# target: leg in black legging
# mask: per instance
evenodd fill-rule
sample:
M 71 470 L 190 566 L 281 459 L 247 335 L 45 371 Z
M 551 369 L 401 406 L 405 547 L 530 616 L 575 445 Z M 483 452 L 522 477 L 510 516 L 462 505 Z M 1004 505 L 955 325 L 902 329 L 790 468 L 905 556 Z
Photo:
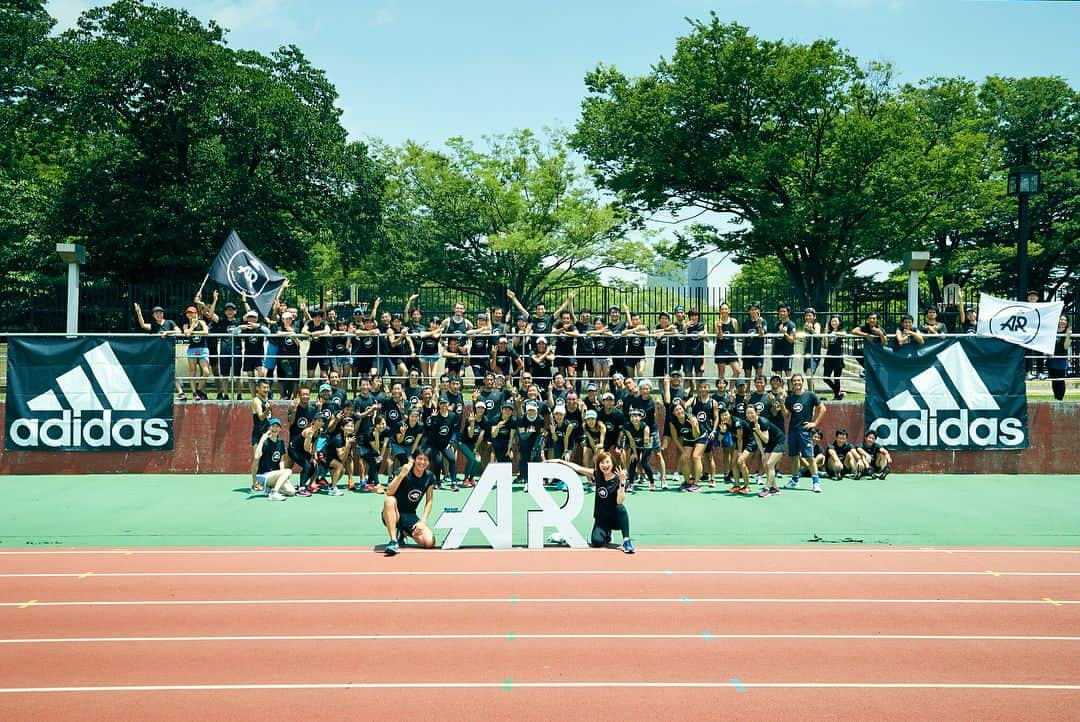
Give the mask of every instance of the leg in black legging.
M 1055 369 L 1051 368 L 1049 370 L 1049 376 L 1052 380 L 1051 385 L 1055 399 L 1059 401 L 1063 400 L 1065 395 L 1066 387 L 1064 379 L 1067 372 L 1063 369 Z
M 619 528 L 622 534 L 624 540 L 630 538 L 630 524 L 628 512 L 626 508 L 623 504 L 619 504 L 616 508 L 617 519 Z
M 595 548 L 600 548 L 606 546 L 610 534 L 609 530 L 605 529 L 597 524 L 594 524 L 589 545 Z

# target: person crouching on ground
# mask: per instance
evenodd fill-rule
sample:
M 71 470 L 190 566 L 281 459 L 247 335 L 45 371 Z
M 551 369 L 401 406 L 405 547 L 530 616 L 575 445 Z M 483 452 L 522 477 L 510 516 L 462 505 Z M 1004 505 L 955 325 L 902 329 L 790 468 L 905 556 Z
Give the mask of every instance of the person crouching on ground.
M 559 458 L 552 460 L 571 469 L 577 474 L 591 478 L 595 487 L 594 522 L 589 546 L 597 548 L 606 546 L 611 540 L 613 530 L 617 528 L 621 531 L 623 539 L 622 551 L 631 555 L 635 550 L 630 537 L 629 516 L 624 504 L 626 492 L 627 476 L 625 469 L 617 468 L 612 454 L 606 451 L 596 453 L 595 468 L 590 469 Z
M 286 452 L 285 445 L 280 436 L 282 425 L 280 419 L 270 418 L 268 428 L 255 447 L 252 472 L 261 487 L 265 489 L 271 501 L 284 501 L 287 496 L 293 496 L 296 492 L 290 481 L 292 470 Z
M 432 509 L 435 481 L 435 475 L 429 470 L 430 460 L 425 450 L 419 449 L 392 480 L 386 492 L 382 518 L 390 537 L 384 551 L 388 556 L 397 555 L 407 533 L 423 548 L 433 548 L 435 544 L 434 534 L 426 523 Z M 421 498 L 424 498 L 424 508 L 420 517 L 416 514 Z

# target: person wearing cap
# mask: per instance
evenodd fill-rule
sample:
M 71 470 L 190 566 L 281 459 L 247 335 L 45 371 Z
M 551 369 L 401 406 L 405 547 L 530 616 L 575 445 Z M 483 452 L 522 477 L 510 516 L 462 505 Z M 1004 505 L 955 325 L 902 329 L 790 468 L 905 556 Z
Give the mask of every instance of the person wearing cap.
M 598 385 L 595 381 L 589 381 L 585 386 L 585 395 L 580 401 L 587 409 L 598 410 L 601 404 Z
M 461 416 L 450 411 L 450 398 L 444 394 L 438 397 L 436 411 L 425 420 L 425 447 L 431 461 L 431 469 L 436 479 L 436 489 L 441 488 L 441 481 L 445 473 L 450 476 L 450 491 L 458 491 L 457 478 L 457 459 L 453 442 L 461 426 Z
M 533 351 L 528 357 L 525 364 L 525 370 L 529 372 L 533 380 L 542 392 L 546 393 L 551 384 L 552 376 L 554 370 L 555 354 L 554 349 L 550 345 L 547 338 L 543 336 L 535 338 Z
M 278 323 L 271 329 L 271 333 L 277 344 L 277 364 L 278 378 L 281 391 L 281 398 L 287 400 L 295 397 L 298 392 L 301 368 L 301 338 L 295 326 L 296 314 L 289 310 L 283 310 L 280 314 Z
M 590 538 L 590 546 L 597 548 L 605 547 L 610 543 L 614 529 L 619 529 L 622 535 L 623 541 L 621 548 L 624 553 L 633 554 L 635 549 L 630 536 L 630 522 L 628 512 L 624 504 L 628 481 L 626 470 L 618 466 L 614 457 L 606 452 L 600 452 L 596 455 L 595 464 L 578 465 L 563 459 L 555 460 L 577 473 L 591 479 L 595 488 L 594 513 L 594 524 Z
M 505 378 L 510 379 L 523 368 L 523 362 L 518 351 L 509 342 L 507 336 L 500 336 L 491 352 L 491 356 L 489 364 L 489 369 L 497 374 L 502 374 Z
M 144 320 L 141 307 L 137 302 L 133 304 L 138 326 L 144 331 L 163 338 L 170 337 L 182 338 L 182 333 L 179 326 L 173 321 L 164 317 L 164 309 L 160 306 L 153 306 L 150 321 Z M 174 380 L 174 387 L 177 394 L 177 400 L 187 400 L 179 380 L 183 371 L 177 371 Z M 177 357 L 178 366 L 181 360 Z
M 419 449 L 413 458 L 404 465 L 390 483 L 383 506 L 382 519 L 390 537 L 384 549 L 386 556 L 392 556 L 398 553 L 406 535 L 411 536 L 418 545 L 424 548 L 432 548 L 436 545 L 434 535 L 427 522 L 432 509 L 436 479 L 429 467 L 431 461 L 424 449 Z M 424 503 L 423 511 L 418 517 L 416 512 L 422 499 Z
M 802 342 L 803 371 L 807 381 L 807 387 L 812 391 L 816 390 L 814 380 L 818 369 L 822 362 L 822 356 L 823 338 L 821 326 L 817 320 L 816 311 L 813 307 L 806 307 L 803 313 L 804 322 L 801 330 L 796 336 Z
M 653 333 L 655 343 L 652 376 L 659 378 L 665 378 L 669 372 L 669 368 L 674 369 L 675 359 L 672 358 L 673 342 L 678 329 L 671 324 L 671 315 L 665 311 L 661 311 L 658 316 L 658 321 Z
M 542 404 L 539 400 L 530 398 L 523 405 L 524 412 L 518 420 L 516 435 L 518 446 L 519 477 L 523 484 L 528 478 L 528 463 L 541 461 L 546 424 L 544 416 L 539 412 Z
M 743 324 L 742 359 L 742 369 L 746 378 L 751 378 L 764 372 L 765 336 L 768 332 L 768 325 L 766 320 L 762 317 L 760 305 L 756 303 L 751 303 L 748 308 L 748 315 Z
M 570 460 L 574 455 L 578 427 L 567 419 L 567 411 L 565 403 L 556 403 L 548 419 L 546 437 L 544 447 L 544 458 L 548 460 L 559 458 Z
M 650 458 L 652 451 L 652 436 L 650 428 L 644 421 L 644 411 L 640 408 L 634 407 L 629 410 L 629 422 L 622 428 L 623 438 L 623 444 L 626 448 L 628 476 L 627 492 L 632 491 L 635 483 L 643 483 L 648 480 L 650 491 L 656 491 L 655 482 L 650 463 Z
M 268 316 L 263 319 L 268 329 L 268 336 L 265 346 L 265 353 L 257 370 L 258 376 L 269 378 L 276 374 L 277 365 L 280 348 L 277 334 L 280 329 L 280 315 L 286 309 L 286 305 L 281 299 L 281 295 L 289 284 L 287 278 L 278 289 L 275 297 L 271 303 Z
M 244 314 L 243 321 L 237 332 L 243 356 L 241 367 L 241 376 L 247 375 L 253 397 L 255 394 L 255 387 L 259 378 L 265 354 L 265 340 L 270 332 L 268 328 L 260 323 L 257 311 L 249 310 Z
M 535 304 L 533 313 L 529 313 L 527 309 L 522 305 L 514 291 L 507 289 L 507 295 L 521 316 L 525 317 L 529 328 L 528 333 L 532 334 L 534 339 L 538 336 L 548 336 L 552 331 L 552 316 L 547 314 L 546 305 L 543 301 L 539 301 Z M 559 316 L 563 310 L 572 303 L 574 293 L 570 292 L 567 297 L 554 313 L 555 318 Z M 532 353 L 534 345 L 531 338 L 521 351 L 523 356 L 528 353 Z
M 700 311 L 695 307 L 691 307 L 687 312 L 687 317 L 683 324 L 683 354 L 682 369 L 687 378 L 698 379 L 704 374 L 705 356 L 705 338 L 707 334 L 706 325 L 702 322 Z
M 200 317 L 196 306 L 188 306 L 185 310 L 185 320 L 181 328 L 182 335 L 188 340 L 187 356 L 188 360 L 188 377 L 193 400 L 207 400 L 205 391 L 206 382 L 210 375 L 209 350 L 206 343 L 206 334 L 210 333 L 206 322 Z
M 604 450 L 606 439 L 606 428 L 604 424 L 599 422 L 597 409 L 588 408 L 584 411 L 582 424 L 579 431 L 577 442 L 582 449 L 582 456 L 583 464 L 590 467 L 594 462 L 597 454 Z
M 268 427 L 254 447 L 252 474 L 255 481 L 252 487 L 264 489 L 271 501 L 284 501 L 288 496 L 292 496 L 297 492 L 290 482 L 292 471 L 280 432 L 282 427 L 281 421 L 272 417 L 268 422 Z
M 490 425 L 485 434 L 490 439 L 492 450 L 491 462 L 508 463 L 512 461 L 511 454 L 516 438 L 516 432 L 518 421 L 514 415 L 515 405 L 513 401 L 507 400 L 500 405 L 500 417 Z

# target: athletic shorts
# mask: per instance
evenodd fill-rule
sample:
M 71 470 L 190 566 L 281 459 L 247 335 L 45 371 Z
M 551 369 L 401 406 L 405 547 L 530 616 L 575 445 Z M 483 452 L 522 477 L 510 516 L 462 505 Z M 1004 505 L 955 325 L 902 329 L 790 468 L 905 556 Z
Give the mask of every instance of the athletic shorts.
M 700 375 L 704 369 L 704 359 L 699 357 L 683 358 L 682 361 L 682 370 L 684 374 L 688 374 L 695 373 Z
M 570 367 L 576 367 L 577 363 L 575 357 L 571 356 L 567 357 L 555 357 L 554 366 L 560 369 Z
M 792 365 L 792 360 L 790 355 L 776 356 L 772 357 L 772 372 L 783 371 L 791 371 Z
M 334 356 L 330 358 L 331 366 L 335 368 L 342 368 L 351 365 L 351 357 L 347 356 Z
M 189 359 L 209 359 L 209 349 L 206 347 L 191 347 L 189 346 L 187 350 L 187 355 Z
M 411 535 L 414 528 L 419 521 L 419 517 L 414 513 L 407 513 L 401 512 L 396 526 L 398 530 L 402 531 L 406 534 Z M 385 525 L 385 513 L 382 516 L 384 527 Z
M 733 353 L 727 354 L 726 352 L 725 354 L 714 355 L 714 361 L 718 364 L 722 363 L 727 364 L 738 363 L 739 359 L 737 355 Z
M 764 366 L 764 356 L 743 356 L 743 360 L 742 367 L 745 369 L 762 369 Z
M 243 372 L 250 373 L 254 373 L 256 369 L 262 365 L 263 359 L 256 357 L 244 357 L 243 359 L 242 368 Z
M 610 368 L 612 363 L 611 359 L 608 357 L 593 357 L 592 362 L 593 366 L 602 370 L 606 370 Z
M 813 438 L 812 431 L 806 430 L 796 430 L 788 432 L 787 443 L 787 454 L 791 457 L 799 457 L 808 459 L 812 459 L 814 455 L 813 450 Z
M 268 343 L 265 356 L 262 362 L 262 366 L 269 371 L 274 369 L 276 365 L 276 362 L 279 350 L 276 344 Z
M 763 451 L 765 454 L 778 453 L 784 454 L 785 450 L 785 445 L 781 440 L 777 440 L 776 442 L 766 445 Z M 760 447 L 755 438 L 753 438 L 745 444 L 744 451 L 752 453 L 756 453 L 759 451 Z
M 419 358 L 422 362 L 432 364 L 437 363 L 441 358 L 441 354 L 434 354 L 430 355 L 420 355 Z

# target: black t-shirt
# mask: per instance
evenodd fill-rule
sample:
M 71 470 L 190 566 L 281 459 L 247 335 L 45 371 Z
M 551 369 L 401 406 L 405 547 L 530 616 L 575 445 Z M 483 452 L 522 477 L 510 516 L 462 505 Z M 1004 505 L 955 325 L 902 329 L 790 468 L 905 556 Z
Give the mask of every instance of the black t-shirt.
M 821 403 L 815 393 L 805 390 L 800 394 L 789 393 L 784 402 L 789 412 L 788 427 L 789 431 L 804 431 L 802 424 L 813 419 L 815 409 Z
M 609 479 L 605 479 L 601 470 L 595 470 L 593 476 L 595 488 L 594 519 L 604 521 L 612 521 L 617 517 L 618 498 L 618 492 L 621 482 L 615 474 Z
M 327 355 L 328 341 L 328 336 L 324 335 L 310 336 L 308 355 L 313 357 Z M 326 322 L 321 320 L 317 325 L 313 319 L 304 325 L 303 329 L 311 333 L 317 332 L 321 332 L 328 329 Z
M 451 441 L 455 433 L 460 427 L 460 417 L 454 413 L 449 413 L 445 416 L 435 413 L 428 417 L 425 423 L 426 431 L 426 442 L 429 448 L 436 450 L 445 449 Z
M 793 355 L 794 351 L 794 344 L 782 335 L 774 338 L 773 343 L 773 355 L 779 357 L 789 357 Z M 789 319 L 782 322 L 778 322 L 777 333 L 782 334 L 789 333 L 793 335 L 797 329 L 794 323 Z
M 546 425 L 544 417 L 538 413 L 535 418 L 530 419 L 527 413 L 519 418 L 517 424 L 517 431 L 519 439 L 524 442 L 532 442 L 539 438 L 540 433 L 543 431 Z
M 767 438 L 764 446 L 773 447 L 784 444 L 784 433 L 783 428 L 776 425 L 763 418 L 759 417 L 758 422 L 758 426 Z M 754 435 L 753 428 L 748 428 L 744 433 L 744 439 L 747 441 L 746 434 Z M 753 438 L 756 443 L 757 439 L 755 434 Z
M 842 445 L 835 441 L 830 444 L 830 446 L 841 460 L 854 448 L 850 442 L 846 442 Z
M 700 322 L 693 324 L 687 326 L 686 331 L 687 336 L 684 341 L 684 353 L 688 356 L 695 358 L 700 357 L 704 355 L 704 338 L 697 335 L 704 331 L 706 326 Z
M 398 486 L 394 494 L 400 513 L 415 515 L 420 502 L 425 496 L 429 488 L 433 487 L 435 483 L 435 476 L 430 470 L 426 470 L 418 477 L 413 469 L 409 471 Z
M 872 444 L 868 444 L 864 441 L 862 444 L 862 449 L 872 458 L 876 457 L 877 453 L 883 448 L 878 444 L 876 442 Z
M 760 356 L 764 355 L 764 337 L 758 335 L 759 329 L 763 329 L 767 334 L 768 330 L 767 324 L 764 319 L 753 320 L 747 317 L 742 326 L 742 334 L 751 334 L 743 339 L 742 350 L 744 356 Z
M 259 325 L 255 327 L 241 327 L 239 334 L 241 337 L 243 350 L 245 355 L 250 358 L 261 358 L 264 353 L 264 339 L 269 334 L 269 330 L 264 326 Z
M 262 443 L 262 451 L 257 469 L 257 474 L 264 474 L 279 469 L 281 460 L 285 454 L 285 446 L 283 441 L 279 438 L 275 440 L 268 438 Z
M 627 358 L 638 359 L 645 357 L 646 337 L 635 332 L 624 337 L 625 343 L 625 354 Z
M 476 404 L 484 406 L 484 421 L 489 424 L 493 424 L 499 420 L 501 412 L 501 408 L 507 397 L 506 392 L 492 389 L 491 391 L 480 391 L 477 398 Z
M 644 423 L 648 425 L 651 431 L 655 434 L 657 430 L 656 408 L 654 400 L 650 397 L 643 398 L 639 395 L 628 398 L 625 410 L 628 412 L 633 409 L 641 409 L 644 415 Z
M 298 405 L 295 411 L 293 420 L 289 429 L 290 437 L 299 436 L 309 425 L 311 421 L 318 413 L 314 403 L 309 401 L 306 405 L 302 404 Z

